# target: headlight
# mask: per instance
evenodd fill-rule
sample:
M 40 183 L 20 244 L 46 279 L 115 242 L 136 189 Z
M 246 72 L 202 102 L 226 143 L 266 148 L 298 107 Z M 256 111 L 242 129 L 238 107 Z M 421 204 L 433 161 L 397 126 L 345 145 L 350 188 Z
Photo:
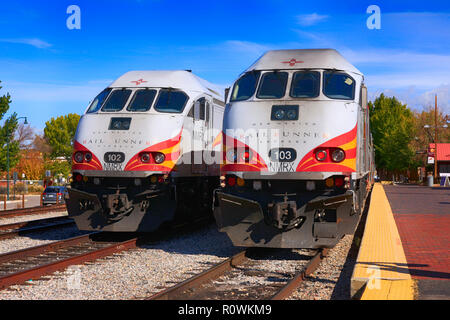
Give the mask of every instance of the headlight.
M 318 150 L 315 155 L 316 159 L 319 161 L 325 161 L 327 157 L 327 152 L 324 150 Z
M 150 157 L 149 153 L 144 153 L 142 154 L 141 154 L 140 158 L 141 162 L 146 163 L 148 163 L 150 161 Z
M 110 130 L 129 130 L 131 121 L 131 118 L 111 118 L 111 121 L 108 128 Z
M 88 162 L 90 162 L 92 159 L 92 154 L 89 152 L 88 152 L 84 155 L 84 159 Z
M 253 156 L 251 150 L 246 149 L 242 149 L 240 153 L 240 160 L 244 162 L 249 163 Z
M 113 130 L 114 129 L 119 130 L 121 127 L 121 123 L 120 121 L 116 121 L 112 123 Z
M 340 162 L 344 160 L 345 158 L 345 152 L 341 149 L 337 149 L 333 151 L 331 157 L 332 155 L 332 160 L 335 162 Z
M 315 190 L 315 181 L 307 181 L 306 184 L 306 188 L 308 191 L 312 191 Z
M 232 148 L 227 150 L 226 155 L 227 160 L 232 163 L 236 163 L 237 161 L 237 150 Z
M 271 111 L 271 120 L 282 121 L 282 120 L 289 121 L 293 121 L 298 120 L 299 110 L 299 106 L 297 105 L 273 105 Z
M 153 155 L 155 163 L 159 164 L 163 162 L 164 162 L 165 158 L 165 155 L 162 153 L 156 153 Z
M 75 162 L 80 163 L 82 163 L 84 158 L 83 152 L 77 152 L 74 154 L 74 158 Z
M 279 110 L 276 110 L 275 114 L 275 118 L 278 120 L 282 120 L 284 118 L 285 112 L 285 111 L 281 109 L 277 109 Z
M 260 181 L 253 181 L 253 186 L 254 190 L 256 190 L 257 191 L 262 189 L 262 182 Z
M 290 120 L 296 120 L 297 118 L 297 114 L 295 110 L 289 110 L 287 113 L 287 118 Z

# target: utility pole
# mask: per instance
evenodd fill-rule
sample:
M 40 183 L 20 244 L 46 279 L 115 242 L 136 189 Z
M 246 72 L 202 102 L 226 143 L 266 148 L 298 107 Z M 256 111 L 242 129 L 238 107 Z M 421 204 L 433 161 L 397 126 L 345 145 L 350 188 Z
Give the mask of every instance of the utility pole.
M 437 164 L 437 159 L 438 153 L 437 149 L 438 145 L 437 128 L 438 128 L 437 119 L 437 93 L 435 96 L 435 140 L 435 147 L 434 168 L 435 170 L 434 175 L 436 180 L 434 181 L 438 181 L 439 180 Z

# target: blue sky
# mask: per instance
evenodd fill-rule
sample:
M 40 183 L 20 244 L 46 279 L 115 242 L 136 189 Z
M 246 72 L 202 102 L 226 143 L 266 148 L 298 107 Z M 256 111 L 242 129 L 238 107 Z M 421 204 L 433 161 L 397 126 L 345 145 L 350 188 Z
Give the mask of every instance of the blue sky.
M 241 0 L 215 1 L 118 0 L 91 1 L 8 1 L 0 0 L 0 65 L 1 95 L 9 92 L 12 97 L 11 111 L 27 117 L 29 122 L 38 130 L 42 130 L 48 119 L 72 112 L 81 114 L 95 95 L 120 75 L 130 70 L 191 69 L 199 76 L 224 87 L 230 85 L 238 75 L 267 50 L 298 48 L 335 48 L 365 74 L 370 99 L 383 92 L 397 97 L 412 108 L 417 110 L 434 103 L 434 94 L 438 94 L 439 108 L 450 114 L 450 3 L 446 1 L 293 1 L 268 0 L 248 1 Z M 68 6 L 79 5 L 81 12 L 81 30 L 69 30 L 66 25 Z M 368 29 L 366 23 L 371 14 L 365 11 L 371 5 L 378 5 L 381 11 L 381 29 Z

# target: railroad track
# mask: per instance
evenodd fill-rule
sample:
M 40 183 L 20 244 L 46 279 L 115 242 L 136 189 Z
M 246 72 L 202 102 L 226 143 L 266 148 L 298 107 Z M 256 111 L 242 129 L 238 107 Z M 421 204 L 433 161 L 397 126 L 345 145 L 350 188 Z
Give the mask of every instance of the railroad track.
M 5 211 L 0 211 L 0 219 L 3 218 L 8 218 L 27 215 L 43 214 L 46 213 L 60 211 L 65 211 L 66 209 L 66 205 L 64 204 L 55 204 L 57 205 L 45 206 L 41 206 L 26 208 L 15 209 L 3 210 Z
M 28 234 L 36 232 L 44 231 L 74 225 L 74 221 L 70 218 L 66 216 L 57 217 L 41 219 L 15 223 L 10 224 L 0 225 L 0 240 Z
M 75 264 L 81 264 L 111 255 L 111 254 L 137 247 L 140 238 L 133 237 L 120 241 L 103 240 L 110 236 L 100 232 L 97 232 L 47 244 L 3 254 L 0 255 L 0 290 L 15 284 L 20 284 L 28 280 L 33 280 Z
M 329 249 L 325 249 L 317 250 L 317 252 L 302 271 L 298 273 L 284 286 L 274 295 L 270 298 L 273 300 L 280 300 L 284 299 L 288 297 L 295 291 L 308 275 L 312 274 L 319 266 L 321 261 L 327 256 Z
M 184 224 L 171 228 L 163 228 L 155 232 L 137 236 L 135 233 L 121 233 L 95 232 L 59 241 L 7 253 L 0 254 L 0 290 L 16 284 L 21 284 L 28 280 L 35 280 L 59 270 L 63 270 L 72 265 L 82 264 L 106 257 L 110 255 L 132 249 L 144 244 L 148 244 L 166 240 L 171 237 L 197 230 L 211 223 L 210 219 L 200 219 L 194 223 Z
M 238 292 L 241 288 L 226 289 L 230 292 L 222 292 L 217 296 L 217 283 L 225 274 L 235 271 L 239 273 L 245 270 L 244 264 L 248 262 L 249 258 L 257 248 L 253 248 L 244 250 L 207 270 L 192 277 L 174 286 L 153 295 L 147 298 L 149 300 L 208 299 L 206 298 L 216 297 L 220 299 L 230 299 L 230 297 L 240 298 Z M 303 280 L 317 269 L 321 261 L 327 254 L 329 249 L 320 249 L 315 251 L 313 256 L 310 256 L 309 260 L 303 267 L 301 271 L 296 273 L 290 280 L 285 282 L 284 285 L 265 286 L 260 287 L 255 289 L 255 295 L 263 299 L 281 300 L 286 298 L 297 289 Z M 252 298 L 247 291 L 245 296 L 240 297 L 246 299 Z M 264 287 L 265 292 L 261 295 L 262 287 Z M 210 283 L 215 280 L 215 284 Z

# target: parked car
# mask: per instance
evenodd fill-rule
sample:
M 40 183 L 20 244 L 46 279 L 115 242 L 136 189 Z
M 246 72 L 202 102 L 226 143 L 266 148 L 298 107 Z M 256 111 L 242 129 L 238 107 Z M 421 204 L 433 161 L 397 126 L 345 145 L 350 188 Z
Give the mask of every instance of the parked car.
M 66 194 L 68 194 L 67 188 L 63 186 L 48 186 L 46 188 L 42 194 L 42 204 L 44 205 L 60 203 L 64 203 L 64 198 Z

